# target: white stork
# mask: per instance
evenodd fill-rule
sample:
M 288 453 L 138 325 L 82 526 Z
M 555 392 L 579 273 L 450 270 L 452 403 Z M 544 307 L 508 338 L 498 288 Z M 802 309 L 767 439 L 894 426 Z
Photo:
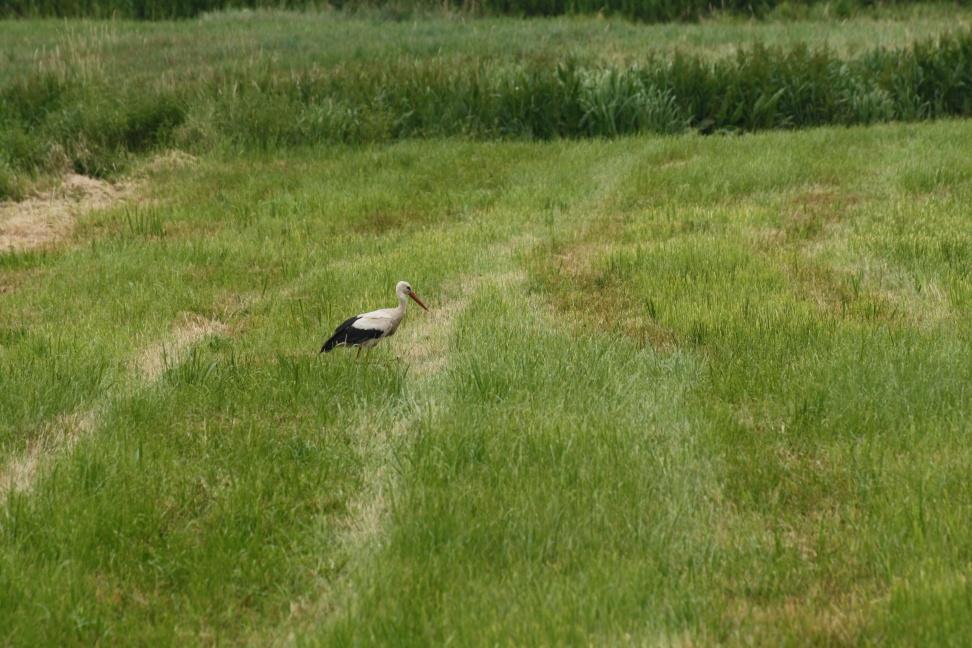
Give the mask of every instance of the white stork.
M 337 346 L 358 347 L 356 358 L 360 355 L 361 347 L 368 348 L 375 346 L 381 339 L 394 335 L 405 315 L 407 299 L 411 298 L 426 311 L 429 310 L 414 291 L 408 282 L 401 281 L 395 286 L 399 302 L 398 307 L 381 309 L 357 315 L 348 319 L 338 326 L 333 334 L 323 345 L 320 352 L 329 352 Z

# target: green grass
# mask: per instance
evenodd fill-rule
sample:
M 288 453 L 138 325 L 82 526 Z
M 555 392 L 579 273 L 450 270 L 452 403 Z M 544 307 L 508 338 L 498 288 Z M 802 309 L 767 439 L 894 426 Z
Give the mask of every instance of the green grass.
M 0 21 L 0 198 L 22 198 L 67 170 L 110 179 L 128 172 L 133 162 L 171 146 L 203 154 L 218 149 L 271 149 L 317 143 L 369 143 L 411 138 L 462 136 L 480 139 L 611 137 L 639 132 L 730 131 L 915 120 L 972 115 L 972 37 L 968 10 L 934 5 L 927 7 L 876 11 L 844 22 L 817 15 L 797 20 L 760 22 L 721 18 L 687 26 L 650 26 L 590 18 L 541 20 L 431 18 L 423 21 L 401 22 L 336 13 L 293 14 L 269 12 L 216 14 L 188 22 L 142 23 L 127 21 Z
M 130 643 L 493 644 L 965 644 L 972 603 L 969 422 L 972 411 L 972 249 L 967 206 L 972 195 L 971 132 L 966 121 L 707 138 L 693 135 L 548 143 L 437 141 L 205 156 L 189 167 L 155 167 L 138 206 L 121 206 L 84 216 L 70 241 L 45 252 L 0 255 L 0 463 L 4 467 L 43 446 L 31 490 L 8 495 L 0 510 L 0 643 Z M 433 310 L 415 311 L 366 366 L 341 353 L 317 356 L 320 341 L 345 315 L 390 303 L 398 279 L 409 279 Z M 169 344 L 193 317 L 223 324 L 172 355 L 158 373 L 139 372 L 139 360 Z M 72 436 L 70 421 L 88 416 L 86 431 Z
M 213 13 L 195 21 L 172 22 L 16 20 L 0 22 L 4 48 L 1 72 L 8 77 L 22 67 L 46 62 L 55 69 L 64 69 L 82 60 L 87 69 L 141 82 L 175 70 L 215 76 L 244 63 L 265 65 L 275 61 L 300 68 L 316 64 L 323 66 L 408 57 L 424 60 L 445 57 L 512 60 L 541 57 L 560 60 L 568 54 L 581 60 L 629 64 L 642 61 L 650 54 L 678 52 L 709 57 L 729 56 L 742 47 L 758 43 L 768 46 L 789 46 L 795 43 L 828 48 L 848 57 L 878 47 L 897 47 L 972 25 L 972 10 L 948 5 L 931 4 L 893 10 L 888 9 L 842 20 L 818 15 L 777 20 L 757 21 L 721 16 L 693 24 L 639 24 L 611 18 L 563 17 L 537 20 L 427 16 L 419 20 L 395 21 L 371 15 L 270 11 Z

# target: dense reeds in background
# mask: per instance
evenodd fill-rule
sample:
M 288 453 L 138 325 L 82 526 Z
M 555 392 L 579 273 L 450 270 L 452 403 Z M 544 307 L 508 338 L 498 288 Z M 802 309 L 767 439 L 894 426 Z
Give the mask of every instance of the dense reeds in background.
M 277 8 L 296 9 L 317 8 L 360 9 L 381 9 L 400 15 L 433 10 L 459 11 L 479 15 L 546 16 L 573 14 L 597 14 L 618 16 L 646 21 L 692 20 L 717 12 L 762 16 L 776 10 L 797 11 L 810 6 L 829 5 L 835 13 L 845 16 L 875 5 L 896 5 L 925 4 L 920 0 L 826 0 L 511 0 L 6 0 L 0 7 L 0 15 L 14 16 L 103 17 L 121 17 L 152 20 L 193 17 L 205 12 L 233 8 Z M 956 0 L 955 5 L 969 5 L 968 0 Z
M 624 65 L 544 57 L 514 60 L 397 57 L 324 66 L 287 66 L 269 61 L 196 73 L 191 70 L 123 80 L 111 72 L 112 64 L 90 65 L 82 52 L 11 74 L 0 90 L 0 196 L 17 195 L 18 178 L 65 167 L 93 176 L 109 176 L 121 168 L 127 156 L 169 144 L 196 151 L 220 144 L 265 148 L 326 142 L 359 143 L 420 137 L 539 138 L 608 137 L 641 132 L 670 133 L 691 129 L 730 132 L 837 124 L 844 125 L 969 115 L 972 111 L 972 33 L 965 32 L 895 49 L 876 49 L 848 60 L 824 48 L 752 46 L 715 61 L 699 55 L 650 56 L 638 64 Z

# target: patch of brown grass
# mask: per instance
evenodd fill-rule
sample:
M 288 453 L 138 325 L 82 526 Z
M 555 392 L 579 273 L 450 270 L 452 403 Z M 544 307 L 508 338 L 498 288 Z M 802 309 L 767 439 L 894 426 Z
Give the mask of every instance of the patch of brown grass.
M 80 438 L 94 430 L 96 416 L 94 410 L 84 410 L 56 417 L 39 435 L 30 441 L 24 451 L 14 456 L 0 467 L 0 502 L 4 499 L 8 493 L 24 492 L 30 490 L 44 457 L 56 452 L 61 452 L 73 448 Z
M 436 219 L 435 215 L 411 209 L 376 209 L 366 214 L 357 221 L 354 229 L 360 233 L 380 235 L 389 231 L 396 230 L 411 225 L 426 224 Z
M 900 319 L 898 310 L 882 295 L 869 291 L 856 276 L 838 271 L 831 267 L 810 261 L 801 261 L 788 264 L 788 273 L 801 293 L 808 296 L 810 300 L 820 311 L 839 318 L 845 317 L 865 321 L 883 321 L 892 323 Z
M 537 257 L 534 263 L 534 276 L 548 293 L 551 302 L 557 312 L 568 317 L 568 321 L 576 322 L 580 328 L 614 332 L 634 340 L 642 346 L 650 346 L 657 350 L 670 350 L 678 344 L 677 334 L 657 321 L 643 305 L 637 302 L 621 283 L 598 267 L 598 262 L 608 254 L 618 250 L 618 246 L 599 242 L 582 241 L 563 248 L 551 257 Z
M 198 161 L 197 157 L 185 152 L 179 150 L 173 149 L 154 156 L 144 163 L 138 170 L 138 175 L 148 174 L 194 166 Z
M 833 646 L 856 645 L 868 621 L 871 606 L 861 594 L 847 593 L 833 595 L 814 589 L 801 596 L 792 596 L 779 600 L 763 603 L 747 599 L 736 599 L 729 604 L 724 612 L 724 620 L 731 629 L 732 643 L 753 644 L 758 637 L 773 637 L 775 627 L 780 638 L 799 634 L 807 644 Z
M 26 250 L 50 246 L 70 234 L 77 217 L 92 210 L 107 208 L 130 197 L 133 193 L 133 184 L 112 184 L 105 181 L 76 174 L 67 174 L 60 185 L 42 195 L 38 195 L 19 202 L 0 203 L 0 252 Z
M 182 361 L 184 355 L 190 347 L 209 335 L 225 335 L 228 331 L 225 324 L 194 313 L 181 313 L 168 338 L 149 346 L 138 354 L 134 362 L 134 369 L 147 381 L 154 381 L 169 367 Z
M 937 283 L 931 281 L 919 286 L 905 273 L 886 260 L 848 250 L 845 241 L 835 238 L 824 244 L 816 245 L 809 249 L 803 249 L 783 265 L 800 292 L 806 295 L 822 311 L 835 317 L 850 318 L 861 321 L 881 321 L 892 325 L 925 328 L 940 324 L 955 316 L 948 295 Z
M 858 204 L 860 200 L 856 194 L 841 193 L 825 187 L 814 187 L 791 197 L 785 204 L 781 229 L 788 238 L 797 240 L 815 238 L 823 235 L 829 227 L 842 221 L 846 214 L 846 210 Z

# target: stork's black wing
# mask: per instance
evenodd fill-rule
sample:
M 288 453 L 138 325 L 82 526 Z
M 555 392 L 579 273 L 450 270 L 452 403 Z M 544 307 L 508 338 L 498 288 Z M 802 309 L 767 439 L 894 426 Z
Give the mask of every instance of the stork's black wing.
M 363 329 L 353 327 L 353 324 L 360 319 L 360 316 L 355 316 L 350 318 L 337 327 L 334 333 L 323 345 L 320 352 L 328 352 L 337 346 L 356 346 L 370 340 L 382 337 L 383 331 L 375 329 Z

